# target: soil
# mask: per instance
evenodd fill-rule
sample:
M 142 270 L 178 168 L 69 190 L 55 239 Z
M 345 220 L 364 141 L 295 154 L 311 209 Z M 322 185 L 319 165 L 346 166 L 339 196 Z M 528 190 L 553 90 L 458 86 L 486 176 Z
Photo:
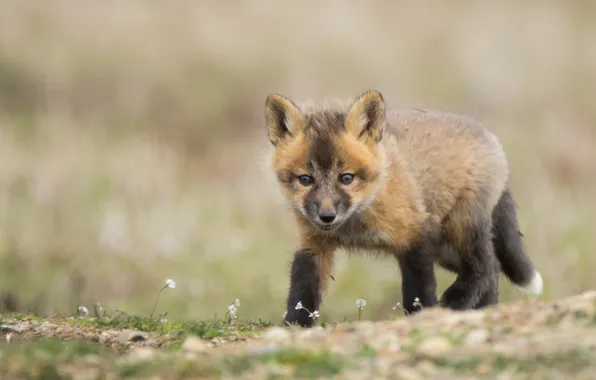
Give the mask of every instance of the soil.
M 0 316 L 0 326 L 6 342 L 0 343 L 0 375 L 6 379 L 31 378 L 113 379 L 126 378 L 178 379 L 187 378 L 251 378 L 327 378 L 350 379 L 388 378 L 397 379 L 469 379 L 480 378 L 513 379 L 543 378 L 554 379 L 596 379 L 596 290 L 556 301 L 525 300 L 514 303 L 505 303 L 483 310 L 456 312 L 443 309 L 426 309 L 418 314 L 389 321 L 360 321 L 306 329 L 274 326 L 241 333 L 205 339 L 190 334 L 181 338 L 180 332 L 147 332 L 80 323 L 78 318 L 48 318 Z

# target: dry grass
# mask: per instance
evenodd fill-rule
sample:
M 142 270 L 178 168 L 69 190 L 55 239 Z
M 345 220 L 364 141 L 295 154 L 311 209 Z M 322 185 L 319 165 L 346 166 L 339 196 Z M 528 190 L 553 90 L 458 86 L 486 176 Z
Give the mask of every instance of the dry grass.
M 297 99 L 349 98 L 368 88 L 381 89 L 392 106 L 423 106 L 447 109 L 479 118 L 501 137 L 510 157 L 526 245 L 546 280 L 545 298 L 564 296 L 594 287 L 596 208 L 593 198 L 596 188 L 596 26 L 591 19 L 593 4 L 541 2 L 389 2 L 355 3 L 306 1 L 292 6 L 259 0 L 229 4 L 221 2 L 85 2 L 65 0 L 49 2 L 8 0 L 0 3 L 0 291 L 15 293 L 22 308 L 30 307 L 42 312 L 73 312 L 77 304 L 99 302 L 106 307 L 148 314 L 155 294 L 166 278 L 174 278 L 179 286 L 160 299 L 159 312 L 169 311 L 169 319 L 221 315 L 235 298 L 241 298 L 243 316 L 280 320 L 284 308 L 288 267 L 294 242 L 293 227 L 261 158 L 268 147 L 262 124 L 262 106 L 267 93 L 280 92 Z M 322 320 L 355 319 L 357 297 L 368 300 L 362 318 L 386 318 L 399 297 L 399 271 L 392 259 L 348 258 L 340 255 L 334 271 L 335 280 L 321 310 Z M 504 284 L 503 300 L 521 297 Z M 442 288 L 454 278 L 442 273 Z

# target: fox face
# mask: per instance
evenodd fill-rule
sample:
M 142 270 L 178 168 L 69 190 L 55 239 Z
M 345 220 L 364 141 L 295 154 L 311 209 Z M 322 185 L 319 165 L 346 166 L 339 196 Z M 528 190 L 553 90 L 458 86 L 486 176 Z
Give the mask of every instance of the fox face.
M 385 107 L 382 95 L 376 91 L 370 91 L 363 94 L 345 110 L 335 110 L 323 109 L 304 113 L 289 99 L 277 94 L 272 94 L 267 97 L 265 114 L 269 140 L 274 147 L 272 166 L 284 194 L 296 212 L 307 220 L 318 230 L 330 232 L 336 230 L 354 215 L 365 209 L 382 183 L 384 175 L 384 153 L 380 144 L 386 123 Z

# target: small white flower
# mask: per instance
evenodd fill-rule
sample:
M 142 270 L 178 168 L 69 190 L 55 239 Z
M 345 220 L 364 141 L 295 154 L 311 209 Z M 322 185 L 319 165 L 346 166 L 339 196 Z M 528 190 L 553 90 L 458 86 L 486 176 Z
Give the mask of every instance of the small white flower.
M 358 309 L 363 310 L 363 309 L 366 304 L 366 300 L 362 299 L 358 299 L 356 302 L 356 305 Z
M 236 307 L 239 307 L 240 306 L 240 302 L 238 298 L 236 299 L 235 299 L 234 303 Z
M 87 316 L 89 312 L 87 308 L 84 306 L 79 306 L 78 308 L 79 312 L 83 313 L 86 317 Z
M 9 343 L 10 343 L 11 337 L 11 333 L 10 333 L 6 335 L 5 338 L 6 342 Z
M 176 285 L 174 281 L 175 280 L 169 279 L 166 280 L 166 286 L 169 288 L 173 288 L 171 289 L 175 288 Z
M 315 310 L 315 311 L 309 314 L 309 317 L 313 319 L 317 319 L 320 316 L 319 311 Z
M 416 297 L 414 301 L 413 306 L 422 306 L 418 297 Z
M 301 302 L 298 302 L 295 308 L 295 310 L 299 310 L 303 308 L 303 307 Z
M 400 302 L 397 302 L 393 308 L 391 309 L 396 310 L 399 306 L 400 308 Z
M 236 318 L 236 315 L 237 309 L 235 305 L 236 304 L 232 304 L 228 306 L 228 308 L 230 315 L 234 318 Z

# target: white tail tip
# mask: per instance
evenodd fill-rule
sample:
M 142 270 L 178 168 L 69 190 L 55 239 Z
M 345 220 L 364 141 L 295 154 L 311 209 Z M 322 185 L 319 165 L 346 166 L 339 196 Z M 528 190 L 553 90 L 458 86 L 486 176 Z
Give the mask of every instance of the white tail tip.
M 537 271 L 535 271 L 534 275 L 531 281 L 526 285 L 519 288 L 524 292 L 533 295 L 537 296 L 541 294 L 542 294 L 543 288 L 543 280 L 541 274 Z

